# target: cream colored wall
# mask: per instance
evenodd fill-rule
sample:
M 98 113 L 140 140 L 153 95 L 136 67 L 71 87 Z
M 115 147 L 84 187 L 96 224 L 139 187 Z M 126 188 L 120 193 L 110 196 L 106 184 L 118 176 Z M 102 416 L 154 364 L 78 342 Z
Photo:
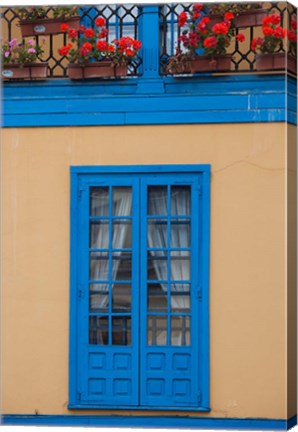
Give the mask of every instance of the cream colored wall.
M 297 413 L 297 323 L 297 128 L 289 125 L 287 131 L 287 159 L 288 163 L 287 178 L 287 395 L 288 419 Z
M 212 165 L 211 196 L 210 338 L 211 352 L 211 413 L 202 415 L 214 417 L 286 418 L 286 330 L 285 203 L 286 166 L 285 151 L 285 123 L 266 124 L 158 126 L 2 129 L 3 289 L 2 294 L 2 413 L 14 413 L 67 414 L 68 390 L 69 268 L 69 167 L 73 165 L 178 164 L 207 163 Z M 92 411 L 75 412 L 86 414 Z

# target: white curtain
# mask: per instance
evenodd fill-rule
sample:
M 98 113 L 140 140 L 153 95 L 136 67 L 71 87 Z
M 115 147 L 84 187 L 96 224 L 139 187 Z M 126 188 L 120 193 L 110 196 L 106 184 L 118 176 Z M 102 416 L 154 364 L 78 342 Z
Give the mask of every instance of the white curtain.
M 190 280 L 190 274 L 189 259 L 184 259 L 189 256 L 187 251 L 178 251 L 172 251 L 171 258 L 171 280 L 176 281 L 183 280 L 187 281 Z M 173 187 L 171 193 L 171 215 L 190 215 L 190 201 L 189 188 L 179 187 Z M 180 224 L 177 220 L 172 220 L 171 229 L 171 248 L 183 248 L 190 247 L 190 225 L 186 222 L 182 223 L 183 219 L 179 219 Z M 148 227 L 148 244 L 149 248 L 167 248 L 167 225 L 161 223 L 162 219 L 158 219 L 155 225 L 151 223 Z M 166 189 L 157 187 L 150 189 L 149 208 L 149 214 L 160 215 L 167 215 L 167 196 Z M 171 288 L 172 292 L 181 292 L 179 296 L 171 295 L 171 307 L 181 311 L 188 310 L 190 306 L 190 302 L 189 295 L 183 296 L 182 292 L 189 292 L 189 285 L 185 285 L 173 282 Z M 158 280 L 167 280 L 167 264 L 166 260 L 160 260 L 156 259 L 152 261 Z M 177 345 L 182 345 L 182 330 L 174 330 L 171 336 L 172 344 Z M 164 330 L 157 333 L 157 343 L 165 340 Z M 162 252 L 154 251 L 150 251 L 151 255 L 155 258 L 162 256 Z M 163 291 L 167 292 L 167 284 L 161 284 Z
M 132 198 L 131 189 L 123 187 L 113 189 L 113 216 L 127 216 L 131 215 Z M 109 221 L 101 219 L 100 224 L 94 224 L 91 244 L 91 248 L 98 249 L 105 249 L 109 248 Z M 93 279 L 102 280 L 109 280 L 109 267 L 108 252 L 102 252 L 100 251 L 95 253 L 98 258 L 91 261 L 91 273 Z M 125 241 L 129 224 L 119 218 L 113 225 L 112 249 L 122 249 L 125 245 Z M 108 297 L 109 283 L 100 283 L 100 294 L 95 294 L 91 296 L 91 309 L 105 309 L 108 305 Z M 93 199 L 91 206 L 91 214 L 95 214 L 99 217 L 108 215 L 107 208 L 105 202 L 101 205 L 98 199 Z M 120 264 L 121 251 L 113 252 L 112 280 L 116 280 Z M 102 343 L 102 336 L 100 330 L 97 334 L 97 343 Z M 92 211 L 96 206 L 96 212 Z M 119 260 L 114 258 L 119 256 Z

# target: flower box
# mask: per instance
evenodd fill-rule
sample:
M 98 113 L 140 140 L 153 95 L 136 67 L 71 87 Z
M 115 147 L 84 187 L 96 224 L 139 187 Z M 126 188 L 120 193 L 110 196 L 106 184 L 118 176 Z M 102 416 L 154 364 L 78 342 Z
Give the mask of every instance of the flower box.
M 190 60 L 189 61 L 172 65 L 167 68 L 167 73 L 174 75 L 175 74 L 189 74 L 191 73 Z
M 231 70 L 231 65 L 232 55 L 226 55 L 224 56 L 217 56 L 212 58 L 205 56 L 199 56 L 191 60 L 190 65 L 190 69 L 192 74 L 200 72 L 223 72 Z
M 47 79 L 48 66 L 48 62 L 41 62 L 39 63 L 27 63 L 22 65 L 18 64 L 7 64 L 2 67 L 2 80 L 24 80 L 43 79 Z
M 127 76 L 127 64 L 116 65 L 111 61 L 102 61 L 100 62 L 96 62 L 88 63 L 84 65 L 76 63 L 69 63 L 68 68 L 68 74 L 69 78 L 74 80 L 79 79 L 102 78 L 106 78 Z
M 69 18 L 48 18 L 36 20 L 20 20 L 19 23 L 23 37 L 31 36 L 36 35 L 42 35 L 57 34 L 62 33 L 61 28 L 61 23 L 67 23 L 72 28 L 78 30 L 80 27 L 80 16 L 76 16 Z
M 297 71 L 297 59 L 289 53 L 281 52 L 277 52 L 272 54 L 258 54 L 256 57 L 256 67 L 257 71 L 283 70 L 291 72 L 296 75 Z
M 240 28 L 258 26 L 262 25 L 263 18 L 267 16 L 268 12 L 268 10 L 264 9 L 256 9 L 248 11 L 242 12 L 241 12 L 235 16 L 234 21 L 234 23 L 235 27 Z

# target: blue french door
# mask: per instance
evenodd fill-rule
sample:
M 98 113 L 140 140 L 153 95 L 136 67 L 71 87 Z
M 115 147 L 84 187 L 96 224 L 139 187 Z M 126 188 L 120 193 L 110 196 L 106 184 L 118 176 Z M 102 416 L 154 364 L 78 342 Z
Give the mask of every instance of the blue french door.
M 175 407 L 198 407 L 200 403 L 198 387 L 198 334 L 199 330 L 197 290 L 199 273 L 197 264 L 199 239 L 198 234 L 199 219 L 198 194 L 199 187 L 198 178 L 185 175 L 167 176 L 163 178 L 154 176 L 141 178 L 141 221 L 141 272 L 142 276 L 141 291 L 141 309 L 142 313 L 140 347 L 140 403 L 144 406 Z
M 201 218 L 200 199 L 201 179 L 198 175 L 179 173 L 150 175 L 136 174 L 126 175 L 118 174 L 83 176 L 78 183 L 77 218 L 77 266 L 78 296 L 76 309 L 77 347 L 76 385 L 77 391 L 76 404 L 80 406 L 155 408 L 199 407 L 201 382 L 200 345 L 201 320 L 200 309 L 200 285 L 202 276 L 199 263 L 200 251 L 200 230 Z
M 138 182 L 136 178 L 122 178 L 119 186 L 119 177 L 105 176 L 97 181 L 93 179 L 92 184 L 86 184 L 81 187 L 79 240 L 80 254 L 79 271 L 80 285 L 78 315 L 79 334 L 78 349 L 78 366 L 79 396 L 81 404 L 108 406 L 121 405 L 126 406 L 139 404 L 139 376 L 137 372 L 139 368 L 138 333 L 139 322 L 138 303 L 139 294 L 138 277 L 138 266 L 139 216 L 137 210 L 139 206 Z

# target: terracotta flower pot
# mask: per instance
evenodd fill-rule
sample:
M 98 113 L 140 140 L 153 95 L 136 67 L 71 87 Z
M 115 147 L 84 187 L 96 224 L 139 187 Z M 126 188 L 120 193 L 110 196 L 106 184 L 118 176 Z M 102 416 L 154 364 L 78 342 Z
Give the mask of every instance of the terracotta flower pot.
M 231 63 L 232 55 L 226 55 L 224 56 L 219 56 L 211 58 L 204 56 L 199 56 L 191 60 L 190 65 L 191 73 L 206 72 L 219 72 L 230 71 L 231 67 Z
M 119 77 L 123 76 L 127 76 L 127 64 L 120 65 L 116 65 L 111 61 L 103 61 L 97 62 L 89 63 L 85 65 L 74 63 L 69 63 L 68 68 L 68 74 L 69 78 L 74 80 L 78 79 L 101 78 Z
M 42 79 L 47 79 L 48 63 L 46 62 L 42 62 L 40 63 L 29 63 L 22 65 L 14 64 L 10 64 L 3 66 L 2 71 L 2 79 L 7 80 L 14 80 L 21 79 L 25 80 Z
M 183 62 L 169 66 L 167 69 L 167 73 L 172 74 L 190 74 L 191 72 L 190 61 L 186 61 L 188 62 Z
M 21 29 L 22 35 L 24 37 L 36 35 L 42 35 L 57 34 L 61 33 L 61 23 L 68 23 L 69 27 L 73 28 L 77 30 L 80 28 L 80 16 L 73 16 L 75 17 L 65 19 L 61 18 L 50 18 L 35 20 L 20 20 L 19 24 Z
M 234 20 L 234 24 L 236 28 L 243 27 L 241 28 L 248 27 L 258 26 L 262 25 L 263 18 L 267 16 L 268 12 L 266 9 L 254 9 L 256 10 L 244 11 L 246 12 L 241 12 L 235 16 Z
M 297 61 L 295 57 L 288 53 L 282 52 L 278 52 L 271 54 L 258 54 L 256 57 L 256 69 L 259 71 L 280 70 L 289 71 L 295 74 L 297 73 Z

